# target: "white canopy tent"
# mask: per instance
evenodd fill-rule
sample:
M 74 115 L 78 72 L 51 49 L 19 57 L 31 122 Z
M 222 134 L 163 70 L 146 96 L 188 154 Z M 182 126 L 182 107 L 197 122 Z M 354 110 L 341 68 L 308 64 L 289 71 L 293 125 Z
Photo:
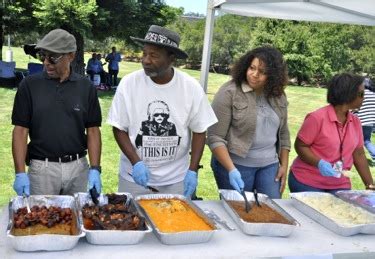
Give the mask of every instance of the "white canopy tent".
M 201 73 L 200 82 L 206 93 L 207 91 L 207 83 L 210 61 L 214 22 L 216 10 L 227 13 L 245 16 L 275 18 L 280 19 L 305 21 L 326 22 L 375 26 L 375 0 L 208 0 L 204 42 L 203 49 Z

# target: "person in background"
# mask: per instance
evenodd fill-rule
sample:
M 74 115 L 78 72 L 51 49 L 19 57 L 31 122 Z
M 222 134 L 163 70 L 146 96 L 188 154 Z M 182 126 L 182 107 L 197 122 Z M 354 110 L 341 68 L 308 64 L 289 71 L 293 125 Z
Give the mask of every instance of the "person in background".
M 108 62 L 109 84 L 110 83 L 111 86 L 117 86 L 117 78 L 119 71 L 119 62 L 121 61 L 121 57 L 120 53 L 116 52 L 116 47 L 112 47 L 112 52 L 107 55 L 105 59 L 106 62 Z
M 94 75 L 96 74 L 99 74 L 100 64 L 99 64 L 97 59 L 97 55 L 96 53 L 92 53 L 92 56 L 88 61 L 86 69 L 86 72 L 89 76 L 90 74 L 90 79 L 93 83 L 94 79 Z
M 120 161 L 119 176 L 119 192 L 131 192 L 134 195 L 151 193 L 147 186 L 156 187 L 160 193 L 166 193 L 183 194 L 187 197 L 191 197 L 196 188 L 198 181 L 197 175 L 200 161 L 204 147 L 207 128 L 217 121 L 201 86 L 194 78 L 174 68 L 173 64 L 176 58 L 182 59 L 187 58 L 187 54 L 179 48 L 180 37 L 177 33 L 159 26 L 151 25 L 144 39 L 131 37 L 133 41 L 143 46 L 142 69 L 134 72 L 122 78 L 112 102 L 107 121 L 113 128 L 114 136 L 122 152 Z M 189 163 L 189 153 L 191 149 L 191 154 Z
M 212 106 L 219 121 L 208 129 L 207 142 L 213 154 L 211 163 L 218 189 L 234 189 L 239 192 L 256 190 L 267 195 L 271 198 L 280 198 L 284 190 L 287 174 L 290 145 L 290 139 L 287 118 L 287 100 L 284 89 L 288 81 L 286 64 L 280 52 L 271 46 L 264 46 L 252 50 L 243 55 L 234 65 L 232 72 L 232 79 L 223 85 L 215 95 Z
M 101 111 L 96 91 L 89 80 L 71 70 L 71 63 L 74 59 L 77 48 L 75 37 L 63 29 L 56 29 L 51 31 L 40 40 L 36 46 L 39 51 L 38 56 L 45 68 L 43 72 L 28 76 L 21 83 L 15 97 L 12 116 L 13 132 L 12 149 L 16 175 L 13 187 L 18 195 L 72 195 L 77 192 L 83 192 L 87 190 L 87 181 L 91 190 L 94 186 L 100 194 L 101 188 L 100 168 L 101 145 L 101 136 L 99 127 L 101 126 Z M 89 154 L 90 167 L 86 158 L 87 150 Z M 29 164 L 28 173 L 26 171 L 25 161 Z M 28 137 L 30 141 L 27 146 Z
M 346 190 L 351 189 L 351 181 L 345 172 L 351 170 L 353 163 L 357 170 L 366 188 L 375 190 L 372 176 L 365 155 L 363 145 L 363 137 L 360 120 L 349 111 L 361 107 L 364 97 L 364 78 L 360 76 L 347 73 L 335 75 L 328 85 L 327 98 L 328 105 L 308 114 L 305 119 L 297 135 L 295 143 L 295 148 L 298 155 L 292 164 L 288 182 L 290 191 L 295 192 L 313 191 L 334 193 L 340 190 Z
M 97 61 L 99 65 L 99 72 L 101 73 L 105 72 L 104 68 L 103 66 L 108 63 L 105 62 L 104 64 L 102 61 L 102 56 L 99 52 L 96 56 Z
M 373 164 L 375 160 L 375 146 L 371 141 L 371 137 L 373 129 L 375 125 L 375 90 L 372 81 L 368 77 L 364 79 L 365 90 L 364 95 L 364 99 L 362 105 L 358 111 L 353 112 L 357 115 L 361 122 L 364 140 L 364 144 L 372 159 Z
M 99 72 L 101 81 L 100 88 L 102 90 L 106 90 L 110 89 L 109 78 L 109 74 L 105 71 L 103 66 L 108 63 L 102 63 L 102 56 L 99 52 L 96 56 L 99 67 Z

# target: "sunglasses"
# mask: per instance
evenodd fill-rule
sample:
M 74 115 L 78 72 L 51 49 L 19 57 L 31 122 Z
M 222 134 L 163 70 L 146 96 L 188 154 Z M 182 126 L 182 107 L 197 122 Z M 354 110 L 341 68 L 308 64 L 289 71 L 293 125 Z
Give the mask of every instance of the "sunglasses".
M 365 93 L 363 92 L 365 91 L 359 91 L 357 94 L 358 97 L 363 98 Z
M 42 62 L 43 62 L 47 59 L 49 63 L 53 64 L 54 65 L 60 62 L 60 61 L 64 54 L 47 54 L 43 52 L 38 52 L 37 55 L 38 59 Z
M 165 117 L 168 115 L 164 113 L 156 113 L 152 116 L 156 117 L 160 117 L 158 116 Z

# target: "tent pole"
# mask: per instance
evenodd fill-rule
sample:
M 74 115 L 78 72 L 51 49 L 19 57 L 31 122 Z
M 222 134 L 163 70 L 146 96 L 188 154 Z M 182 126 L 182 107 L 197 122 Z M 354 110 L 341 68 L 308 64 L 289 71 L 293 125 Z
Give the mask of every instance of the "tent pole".
M 207 93 L 207 85 L 209 69 L 211 52 L 212 40 L 213 34 L 214 20 L 215 16 L 214 1 L 212 0 L 208 0 L 207 3 L 207 12 L 206 16 L 205 33 L 203 46 L 203 50 L 201 66 L 200 83 L 201 85 L 204 89 L 205 93 Z

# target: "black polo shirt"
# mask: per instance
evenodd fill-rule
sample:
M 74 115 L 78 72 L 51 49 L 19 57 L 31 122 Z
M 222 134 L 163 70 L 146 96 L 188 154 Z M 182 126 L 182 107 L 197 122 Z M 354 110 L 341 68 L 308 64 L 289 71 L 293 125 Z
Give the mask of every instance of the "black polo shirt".
M 12 116 L 12 124 L 24 127 L 29 129 L 30 142 L 28 146 L 29 155 L 41 157 L 58 157 L 73 154 L 80 153 L 87 149 L 87 137 L 85 129 L 92 127 L 100 127 L 102 118 L 99 102 L 96 90 L 88 79 L 76 73 L 72 72 L 68 79 L 61 83 L 56 79 L 49 78 L 46 72 L 35 74 L 27 77 L 21 82 L 15 97 Z

